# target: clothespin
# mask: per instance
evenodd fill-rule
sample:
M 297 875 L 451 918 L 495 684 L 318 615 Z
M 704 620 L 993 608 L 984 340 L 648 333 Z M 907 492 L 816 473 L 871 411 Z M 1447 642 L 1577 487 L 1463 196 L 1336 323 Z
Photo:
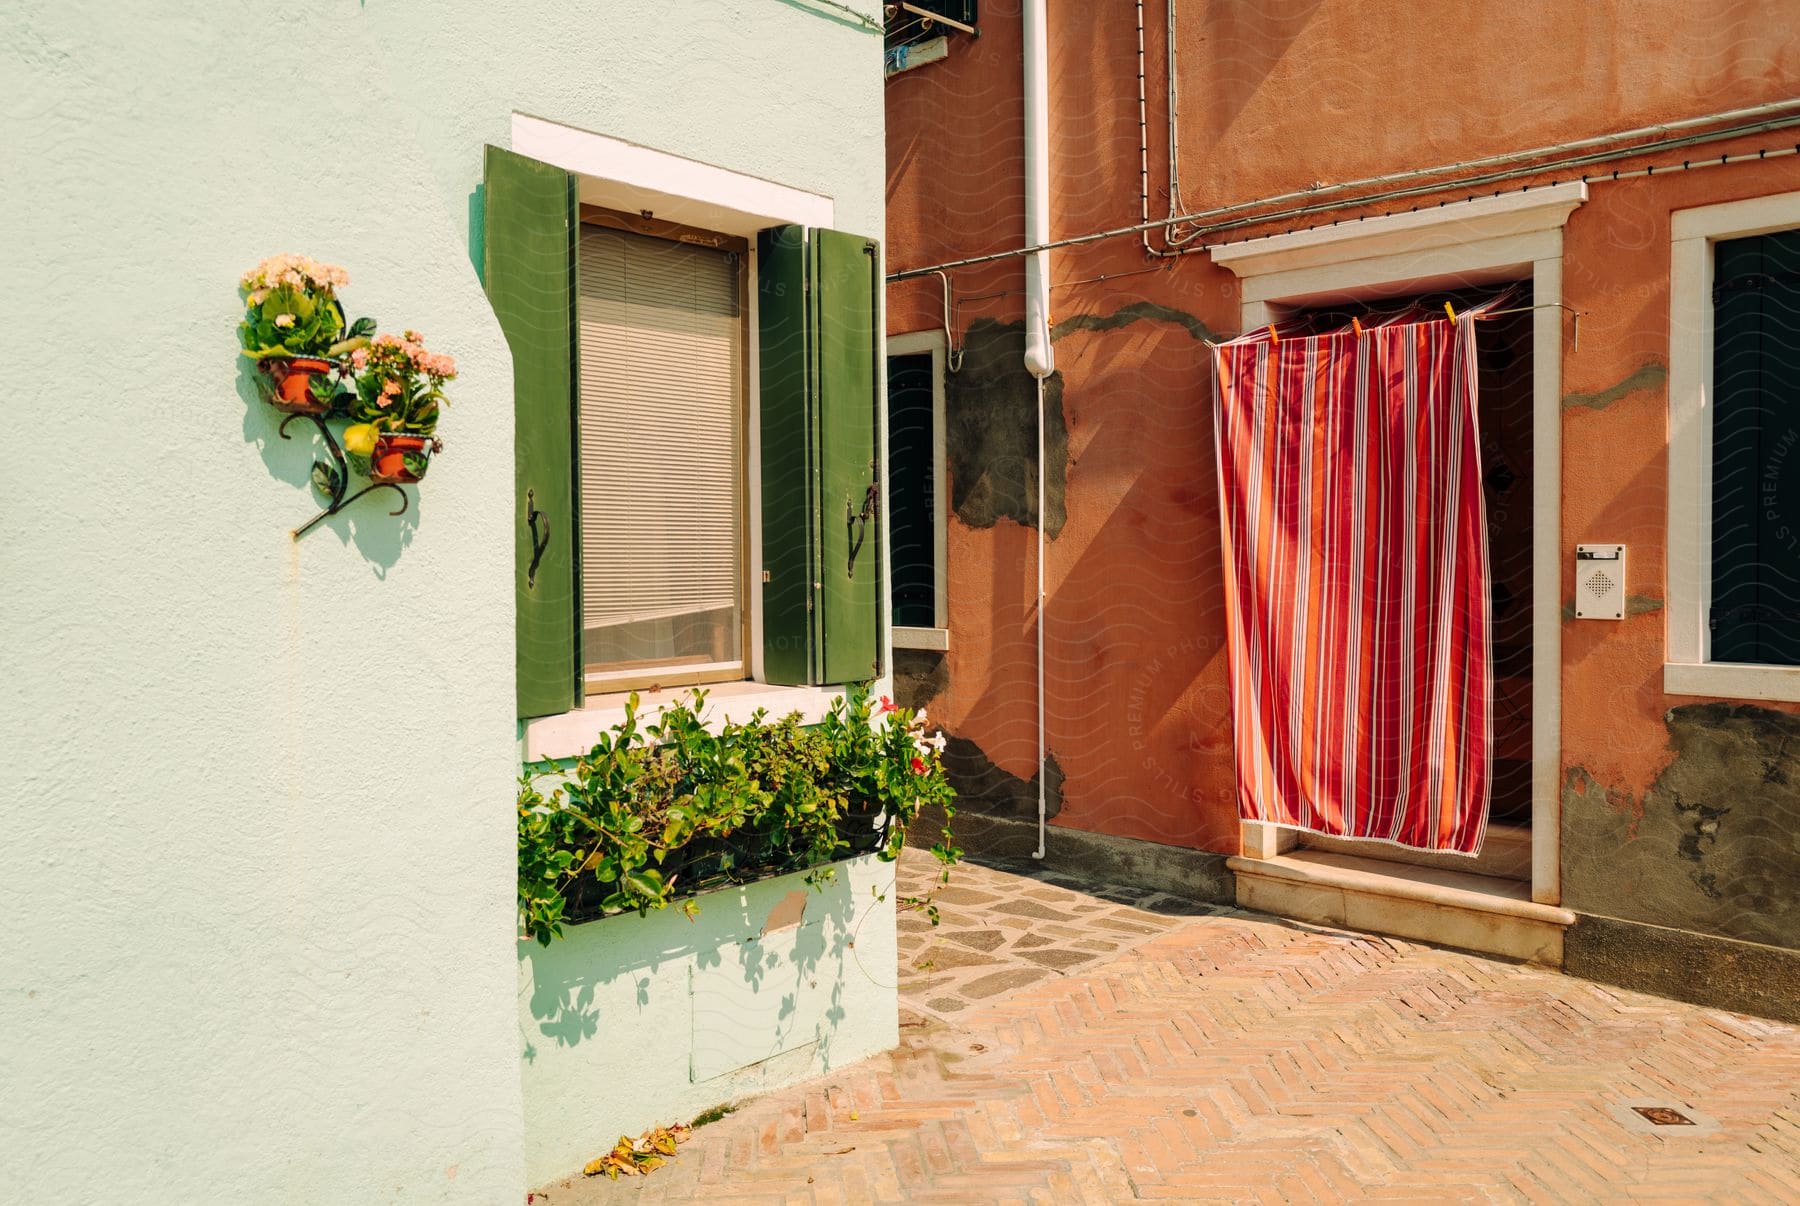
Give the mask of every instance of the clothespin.
M 1450 302 L 1446 301 L 1444 304 L 1444 309 L 1449 320 L 1454 324 L 1457 320 L 1457 316 Z
M 1267 328 L 1273 345 L 1278 346 L 1280 341 L 1276 328 L 1274 324 L 1270 324 Z
M 1364 335 L 1364 331 L 1358 319 L 1354 317 L 1352 319 L 1352 326 L 1356 337 L 1360 339 Z

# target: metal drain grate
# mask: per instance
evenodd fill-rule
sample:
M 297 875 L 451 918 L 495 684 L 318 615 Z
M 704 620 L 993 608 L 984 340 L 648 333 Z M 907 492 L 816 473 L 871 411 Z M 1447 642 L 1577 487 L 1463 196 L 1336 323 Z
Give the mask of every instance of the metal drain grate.
M 1695 1126 L 1695 1121 L 1674 1108 L 1666 1106 L 1631 1106 L 1634 1112 L 1656 1126 Z
M 1608 1112 L 1627 1132 L 1641 1136 L 1657 1136 L 1660 1143 L 1667 1143 L 1682 1140 L 1702 1140 L 1719 1132 L 1720 1126 L 1717 1120 L 1686 1103 L 1672 1104 L 1665 1098 L 1635 1098 L 1608 1104 Z

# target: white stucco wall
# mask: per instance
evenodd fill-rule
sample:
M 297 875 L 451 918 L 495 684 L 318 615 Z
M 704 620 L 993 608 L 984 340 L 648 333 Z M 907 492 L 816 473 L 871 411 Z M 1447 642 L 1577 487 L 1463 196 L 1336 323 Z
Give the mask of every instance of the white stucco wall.
M 512 111 L 523 110 L 834 196 L 840 227 L 880 233 L 883 179 L 878 38 L 794 0 L 641 0 L 628 4 L 340 1 L 303 5 L 37 0 L 9 9 L 0 58 L 0 604 L 0 1183 L 8 1200 L 34 1202 L 515 1202 L 524 1184 L 512 806 L 518 751 L 513 705 L 510 360 L 469 263 L 466 224 L 484 139 L 504 144 Z M 313 512 L 305 444 L 280 442 L 235 353 L 238 274 L 277 251 L 301 251 L 348 267 L 350 312 L 417 329 L 460 362 L 440 458 L 403 520 L 368 500 L 294 544 L 286 532 Z

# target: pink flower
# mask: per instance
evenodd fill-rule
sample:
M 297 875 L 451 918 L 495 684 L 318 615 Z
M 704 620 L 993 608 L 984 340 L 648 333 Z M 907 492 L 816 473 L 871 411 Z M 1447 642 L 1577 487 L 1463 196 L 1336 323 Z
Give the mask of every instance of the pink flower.
M 925 762 L 919 757 L 916 756 L 911 759 L 911 768 L 915 773 L 920 774 L 926 773 L 927 767 Z
M 286 328 L 293 327 L 295 320 L 294 314 L 281 314 L 276 316 L 274 322 L 277 327 Z
M 360 371 L 366 366 L 368 358 L 368 353 L 366 349 L 359 348 L 352 352 L 350 359 L 354 368 Z
M 879 698 L 879 714 L 888 714 L 899 710 L 898 705 L 894 704 L 890 697 L 884 695 Z

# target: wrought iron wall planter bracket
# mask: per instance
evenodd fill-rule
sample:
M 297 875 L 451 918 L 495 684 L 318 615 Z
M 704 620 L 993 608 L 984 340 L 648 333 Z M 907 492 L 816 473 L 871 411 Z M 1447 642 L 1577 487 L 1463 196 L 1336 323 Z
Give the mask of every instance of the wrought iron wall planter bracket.
M 346 457 L 326 423 L 324 416 L 304 413 L 289 413 L 283 419 L 278 429 L 279 438 L 290 439 L 287 426 L 296 419 L 305 419 L 314 425 L 330 453 L 331 461 L 315 459 L 311 482 L 330 499 L 324 510 L 291 532 L 292 538 L 297 541 L 321 521 L 340 512 L 362 497 L 382 489 L 391 489 L 399 495 L 400 506 L 388 514 L 396 517 L 405 513 L 410 503 L 410 497 L 400 485 L 390 482 L 373 483 L 353 493 L 347 493 L 350 479 Z

